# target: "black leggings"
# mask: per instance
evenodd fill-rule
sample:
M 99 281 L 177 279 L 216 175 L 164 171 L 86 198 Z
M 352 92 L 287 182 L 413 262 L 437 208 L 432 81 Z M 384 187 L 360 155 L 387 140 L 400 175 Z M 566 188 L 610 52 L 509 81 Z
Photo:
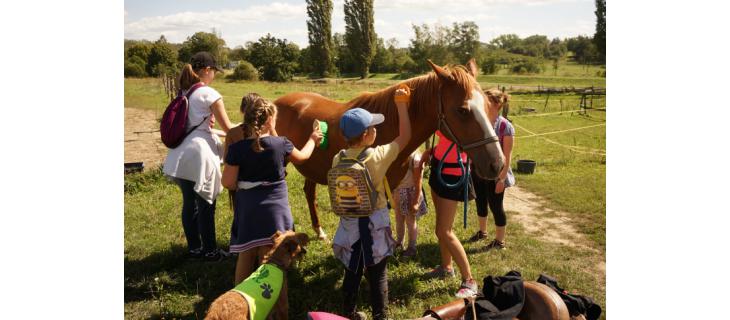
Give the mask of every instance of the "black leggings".
M 370 302 L 372 307 L 373 319 L 378 320 L 387 318 L 388 289 L 387 278 L 387 256 L 378 263 L 365 268 L 366 277 L 370 287 Z M 363 269 L 364 261 L 360 260 L 356 272 L 351 271 L 345 267 L 345 275 L 342 287 L 344 301 L 343 312 L 346 317 L 352 318 L 355 311 L 356 303 L 361 279 L 363 275 Z
M 501 227 L 506 226 L 506 217 L 503 206 L 504 192 L 497 194 L 495 192 L 496 184 L 496 180 L 488 180 L 482 179 L 476 176 L 471 176 L 472 178 L 476 196 L 475 199 L 477 207 L 477 213 L 479 217 L 487 217 L 488 213 L 487 204 L 493 213 L 496 226 Z

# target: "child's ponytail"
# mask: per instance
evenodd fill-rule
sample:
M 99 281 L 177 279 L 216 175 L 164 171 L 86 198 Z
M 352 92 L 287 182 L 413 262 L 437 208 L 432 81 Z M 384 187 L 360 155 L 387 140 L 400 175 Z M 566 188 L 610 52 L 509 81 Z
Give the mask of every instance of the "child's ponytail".
M 189 89 L 193 85 L 201 81 L 199 75 L 193 70 L 192 65 L 188 63 L 184 65 L 180 74 L 179 81 L 179 88 L 184 91 Z
M 502 106 L 506 105 L 511 97 L 509 94 L 505 93 L 500 90 L 496 89 L 491 89 L 486 91 L 486 94 L 491 102 L 500 104 Z

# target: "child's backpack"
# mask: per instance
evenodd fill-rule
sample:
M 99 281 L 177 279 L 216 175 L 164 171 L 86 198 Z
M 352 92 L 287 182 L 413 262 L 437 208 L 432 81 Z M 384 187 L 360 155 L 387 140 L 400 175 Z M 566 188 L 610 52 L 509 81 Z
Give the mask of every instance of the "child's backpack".
M 368 170 L 364 163 L 373 152 L 373 148 L 365 148 L 355 159 L 346 156 L 345 150 L 341 150 L 339 154 L 339 161 L 337 165 L 329 170 L 327 175 L 328 187 L 332 208 L 336 215 L 343 217 L 366 217 L 373 213 L 376 203 L 378 195 Z
M 186 95 L 182 95 L 181 91 L 177 97 L 173 99 L 167 107 L 162 117 L 160 125 L 160 132 L 162 141 L 168 148 L 173 149 L 180 145 L 187 135 L 189 134 L 204 122 L 205 122 L 207 118 L 202 121 L 201 123 L 186 131 L 186 127 L 188 116 L 189 105 L 188 100 L 195 90 L 205 85 L 201 83 L 197 83 L 191 86 Z

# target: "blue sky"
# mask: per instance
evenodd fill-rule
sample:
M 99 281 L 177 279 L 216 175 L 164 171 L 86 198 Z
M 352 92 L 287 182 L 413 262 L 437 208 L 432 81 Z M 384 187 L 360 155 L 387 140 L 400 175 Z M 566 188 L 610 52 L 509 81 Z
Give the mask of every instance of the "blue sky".
M 449 26 L 454 22 L 474 21 L 479 27 L 481 41 L 486 42 L 501 34 L 514 33 L 522 37 L 538 34 L 562 38 L 580 35 L 593 35 L 595 28 L 594 0 L 385 0 L 374 0 L 375 30 L 379 37 L 386 39 L 397 38 L 400 47 L 406 47 L 413 34 L 411 24 L 439 24 Z M 202 1 L 184 0 L 125 0 L 124 5 L 124 38 L 129 39 L 142 39 L 155 40 L 164 34 L 170 42 L 181 42 L 197 31 L 210 31 L 214 29 L 220 32 L 227 45 L 232 48 L 256 40 L 267 33 L 279 38 L 285 38 L 301 46 L 308 46 L 306 20 L 306 2 L 302 0 L 251 1 L 217 0 Z M 333 32 L 344 33 L 343 0 L 334 0 L 333 21 Z

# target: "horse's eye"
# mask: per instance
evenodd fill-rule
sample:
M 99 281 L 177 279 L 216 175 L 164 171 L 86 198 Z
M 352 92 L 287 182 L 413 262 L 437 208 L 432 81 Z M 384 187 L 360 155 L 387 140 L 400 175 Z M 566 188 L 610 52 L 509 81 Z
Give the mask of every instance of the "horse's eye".
M 460 107 L 458 109 L 457 107 L 457 111 L 461 116 L 465 116 L 468 115 L 469 111 L 469 109 L 468 108 Z

